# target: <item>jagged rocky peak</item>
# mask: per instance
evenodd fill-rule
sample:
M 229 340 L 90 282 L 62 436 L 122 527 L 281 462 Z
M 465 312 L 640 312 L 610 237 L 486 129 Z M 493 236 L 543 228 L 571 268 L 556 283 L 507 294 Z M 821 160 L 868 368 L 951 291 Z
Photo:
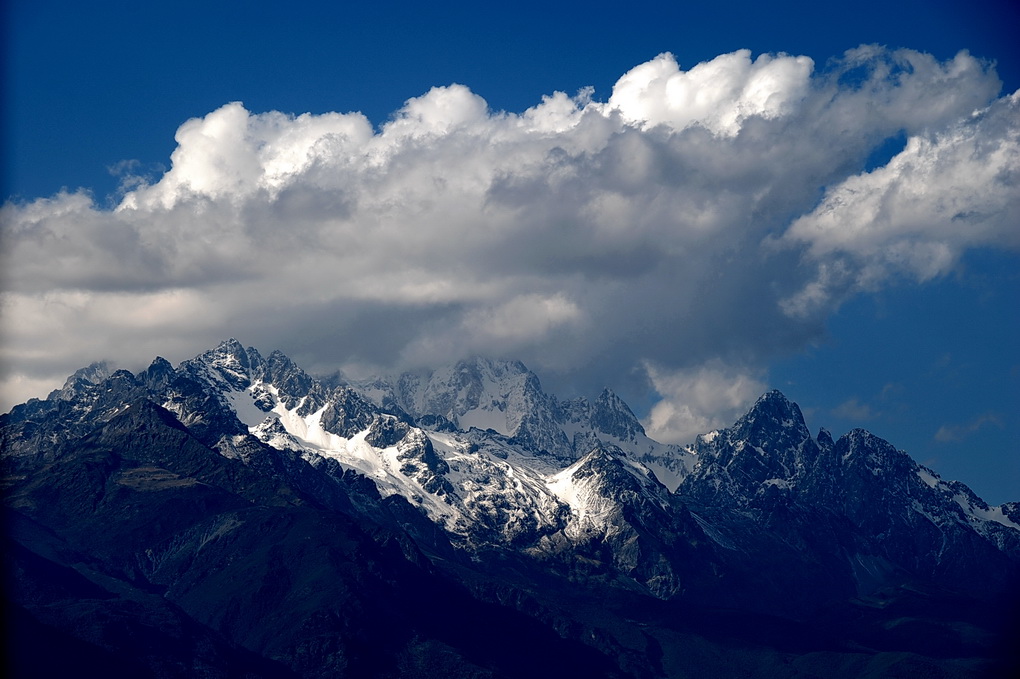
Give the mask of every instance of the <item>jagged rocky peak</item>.
M 818 445 L 810 435 L 799 407 L 777 390 L 773 390 L 760 397 L 750 410 L 731 427 L 699 436 L 694 446 L 705 462 L 716 461 L 729 464 L 729 459 L 746 451 L 751 452 L 764 461 L 772 460 L 781 464 L 797 463 L 803 455 L 817 451 Z
M 830 432 L 824 428 L 820 428 L 816 440 L 819 447 L 823 450 L 828 450 L 832 449 L 834 445 L 834 441 Z
M 69 377 L 65 384 L 75 382 L 82 380 L 94 384 L 99 384 L 112 375 L 113 370 L 105 360 L 99 362 L 95 362 L 84 368 L 77 370 L 73 375 Z
M 404 429 L 397 444 L 397 460 L 401 463 L 400 472 L 419 483 L 424 491 L 437 496 L 451 495 L 457 491 L 444 475 L 451 470 L 448 463 L 436 454 L 431 441 L 425 433 L 418 429 L 409 430 Z
M 249 352 L 236 338 L 230 338 L 223 341 L 215 348 L 203 353 L 201 357 L 205 360 L 215 365 L 226 367 L 237 370 L 240 369 L 246 371 L 250 370 Z
M 915 471 L 921 467 L 903 451 L 896 448 L 887 441 L 863 429 L 853 429 L 842 436 L 836 441 L 833 450 L 834 464 L 838 465 L 843 475 L 849 477 L 867 477 L 888 476 L 887 485 L 909 481 L 913 484 L 917 481 Z
M 394 415 L 376 412 L 369 426 L 365 439 L 369 444 L 377 448 L 385 448 L 395 445 L 406 437 L 410 430 L 410 426 Z
M 754 445 L 761 445 L 771 443 L 785 443 L 792 440 L 798 441 L 810 436 L 801 411 L 798 405 L 788 399 L 778 390 L 771 390 L 760 397 L 754 405 L 732 428 L 735 436 Z M 777 438 L 780 433 L 785 435 Z
M 218 390 L 239 392 L 251 389 L 256 404 L 262 411 L 269 411 L 277 398 L 290 410 L 305 400 L 302 415 L 322 407 L 326 402 L 329 390 L 306 373 L 280 350 L 274 350 L 265 358 L 253 347 L 246 348 L 237 340 L 232 338 L 222 342 L 218 346 L 181 363 L 179 370 Z
M 645 436 L 645 430 L 627 404 L 609 388 L 605 388 L 592 406 L 590 420 L 592 428 L 596 431 L 625 441 L 634 439 L 638 436 Z
M 628 459 L 623 451 L 616 447 L 600 443 L 571 467 L 572 471 L 571 475 L 575 482 L 589 479 L 593 482 L 597 482 L 607 495 L 611 492 L 617 494 L 624 491 L 638 492 L 640 487 L 658 483 L 653 474 L 640 464 Z
M 316 387 L 316 381 L 295 364 L 292 360 L 279 350 L 274 350 L 265 360 L 258 376 L 263 382 L 274 385 L 280 392 L 281 397 L 289 408 L 295 406 L 298 400 L 308 395 Z
M 377 412 L 374 406 L 360 397 L 357 393 L 346 387 L 340 387 L 329 394 L 316 382 L 303 401 L 294 404 L 297 408 L 296 413 L 302 417 L 308 417 L 321 409 L 320 424 L 325 431 L 347 438 L 367 429 L 372 424 Z M 380 441 L 393 434 L 380 434 Z
M 113 375 L 113 370 L 107 361 L 98 361 L 78 370 L 67 378 L 61 389 L 52 391 L 49 395 L 48 399 L 71 400 L 84 389 L 101 383 Z
M 764 486 L 774 486 L 785 489 L 799 486 L 809 472 L 817 466 L 820 446 L 810 435 L 799 407 L 776 389 L 761 396 L 753 407 L 730 428 L 700 436 L 693 447 L 699 458 L 695 469 L 684 481 L 680 489 L 681 494 L 697 504 L 743 506 L 753 504 Z
M 138 378 L 147 388 L 155 392 L 161 392 L 170 384 L 174 377 L 175 371 L 171 363 L 161 356 L 157 356 L 152 362 L 147 369 L 138 374 Z
M 235 390 L 245 390 L 252 382 L 252 358 L 260 363 L 261 359 L 253 349 L 247 349 L 237 340 L 232 338 L 221 342 L 218 346 L 182 363 L 180 369 L 194 376 L 215 382 L 221 382 Z

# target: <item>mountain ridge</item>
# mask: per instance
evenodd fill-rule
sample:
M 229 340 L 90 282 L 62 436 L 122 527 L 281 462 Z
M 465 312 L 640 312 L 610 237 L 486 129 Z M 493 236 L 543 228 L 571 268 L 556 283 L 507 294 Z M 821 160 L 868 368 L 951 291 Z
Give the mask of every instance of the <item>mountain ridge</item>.
M 340 518 L 367 541 L 395 546 L 383 562 L 466 588 L 476 600 L 517 611 L 595 650 L 587 662 L 609 661 L 624 676 L 665 676 L 663 667 L 635 659 L 632 634 L 640 629 L 667 655 L 691 640 L 677 641 L 675 623 L 628 622 L 609 606 L 600 625 L 557 603 L 570 590 L 582 610 L 597 601 L 636 600 L 635 610 L 653 611 L 656 605 L 728 609 L 798 621 L 835 619 L 853 635 L 931 654 L 916 634 L 891 643 L 884 611 L 910 605 L 917 626 L 951 638 L 954 652 L 976 654 L 988 666 L 1002 598 L 1014 596 L 1020 573 L 1020 503 L 991 507 L 960 482 L 948 482 L 871 433 L 854 429 L 835 440 L 823 429 L 813 438 L 798 407 L 777 390 L 767 392 L 733 426 L 700 436 L 687 449 L 652 441 L 627 405 L 608 388 L 595 399 L 558 400 L 542 391 L 540 380 L 520 362 L 477 359 L 418 374 L 359 381 L 314 379 L 278 350 L 266 356 L 231 339 L 175 367 L 160 357 L 138 375 L 95 364 L 72 375 L 62 389 L 0 415 L 6 507 L 65 536 L 71 550 L 103 563 L 112 578 L 178 587 L 184 574 L 209 597 L 210 565 L 188 570 L 215 552 L 206 546 L 185 559 L 176 544 L 213 545 L 249 524 L 237 517 L 255 506 L 272 523 L 291 511 Z M 240 632 L 235 623 L 210 609 L 196 620 L 258 655 L 270 652 L 264 632 Z M 953 600 L 994 612 L 979 620 L 985 644 L 976 644 L 939 602 Z M 96 530 L 105 521 L 124 526 L 121 546 L 97 547 L 77 534 Z M 463 677 L 477 670 L 461 645 L 435 647 L 434 631 L 425 646 L 459 666 Z M 256 560 L 277 589 L 307 577 L 292 563 L 283 585 L 260 547 Z M 158 516 L 168 500 L 188 509 L 179 522 L 159 520 L 155 526 L 136 525 L 142 516 Z M 292 670 L 311 677 L 295 646 L 274 650 Z M 406 621 L 409 638 L 393 642 L 409 653 L 426 653 Z M 358 638 L 357 622 L 341 615 L 345 642 Z M 296 605 L 288 595 L 267 600 L 268 610 Z M 235 588 L 229 607 L 258 599 Z M 314 541 L 330 554 L 329 540 L 308 525 Z M 208 610 L 183 590 L 174 599 Z M 151 570 L 154 553 L 162 562 L 179 570 Z M 342 652 L 363 662 L 353 645 Z M 31 613 L 46 602 L 27 601 Z

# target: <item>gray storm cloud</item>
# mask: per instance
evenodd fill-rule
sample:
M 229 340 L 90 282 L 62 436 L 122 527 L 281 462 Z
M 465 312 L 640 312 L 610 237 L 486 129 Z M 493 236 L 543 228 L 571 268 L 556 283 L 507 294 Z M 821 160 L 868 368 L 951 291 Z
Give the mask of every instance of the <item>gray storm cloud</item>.
M 256 114 L 233 102 L 179 127 L 170 170 L 151 185 L 131 178 L 117 209 L 103 210 L 85 191 L 4 206 L 3 406 L 41 394 L 79 366 L 107 356 L 139 368 L 158 353 L 180 360 L 229 335 L 265 349 L 280 348 L 311 370 L 415 367 L 481 353 L 521 358 L 540 373 L 584 389 L 636 379 L 650 381 L 663 399 L 649 420 L 652 433 L 675 441 L 712 425 L 757 395 L 767 359 L 799 348 L 819 334 L 827 317 L 846 297 L 905 273 L 922 281 L 948 271 L 968 247 L 1017 247 L 1019 95 L 997 98 L 1000 84 L 991 68 L 963 52 L 945 63 L 913 51 L 863 46 L 818 72 L 807 57 L 734 52 L 684 71 L 666 53 L 622 75 L 607 102 L 556 92 L 522 113 L 496 112 L 464 85 L 437 87 L 407 103 L 377 130 L 362 114 Z M 906 135 L 906 147 L 883 166 L 865 172 L 868 156 L 888 138 Z

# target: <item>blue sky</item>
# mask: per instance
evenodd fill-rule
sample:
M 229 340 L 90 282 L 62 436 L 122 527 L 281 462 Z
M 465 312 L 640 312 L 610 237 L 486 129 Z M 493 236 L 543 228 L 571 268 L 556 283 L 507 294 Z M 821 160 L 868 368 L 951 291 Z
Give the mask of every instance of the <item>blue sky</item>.
M 962 479 L 992 503 L 1020 498 L 1020 383 L 1016 183 L 966 182 L 947 163 L 928 176 L 883 234 L 836 210 L 862 186 L 890 201 L 914 185 L 892 170 L 853 180 L 886 165 L 910 137 L 925 141 L 907 169 L 916 177 L 937 141 L 959 134 L 979 145 L 1016 138 L 1016 113 L 1001 102 L 1020 87 L 1020 58 L 1011 29 L 1020 23 L 1015 2 L 750 3 L 628 3 L 607 9 L 588 3 L 516 3 L 495 8 L 472 3 L 133 3 L 8 2 L 5 6 L 4 197 L 8 197 L 2 366 L 4 406 L 44 392 L 75 368 L 97 359 L 119 357 L 134 370 L 158 352 L 176 362 L 231 334 L 266 351 L 279 347 L 311 369 L 368 370 L 450 359 L 463 352 L 513 353 L 531 365 L 554 391 L 591 393 L 607 382 L 623 393 L 663 438 L 725 423 L 766 387 L 778 387 L 802 405 L 813 428 L 867 427 L 948 478 Z M 667 79 L 674 66 L 656 58 L 667 51 L 678 64 L 673 82 L 703 61 L 737 80 L 767 73 L 759 55 L 787 53 L 768 74 L 779 98 L 729 105 L 725 91 L 699 118 L 634 91 L 609 103 L 620 77 L 644 63 Z M 336 164 L 349 183 L 305 168 L 256 193 L 243 192 L 250 137 L 281 148 L 331 125 L 380 158 L 389 180 Z M 932 75 L 912 61 L 915 90 L 905 80 L 858 107 L 845 51 L 874 42 L 890 50 L 859 57 L 868 67 L 905 61 L 891 52 L 901 47 L 932 55 Z M 826 81 L 844 97 L 846 117 L 811 126 Z M 557 91 L 567 95 L 524 135 L 499 112 L 521 116 Z M 274 110 L 291 115 L 361 112 L 368 120 L 308 120 L 258 118 Z M 964 204 L 956 222 L 939 225 L 935 193 Z M 717 77 L 686 82 L 690 91 L 716 92 Z M 966 113 L 990 105 L 987 121 L 966 127 Z M 484 135 L 500 139 L 500 157 L 485 156 Z M 952 62 L 960 49 L 996 64 Z M 214 136 L 219 155 L 195 155 Z M 622 117 L 610 131 L 602 120 L 614 110 Z M 887 120 L 869 120 L 881 98 Z M 470 187 L 486 177 L 484 201 Z M 217 135 L 241 125 L 248 137 Z M 749 49 L 747 60 L 716 58 Z M 113 211 L 134 190 L 132 208 Z M 281 267 L 267 252 L 298 263 Z
M 1020 87 L 1020 56 L 1014 30 L 1020 10 L 1005 0 L 826 3 L 688 3 L 636 2 L 608 9 L 584 2 L 522 2 L 482 8 L 477 2 L 416 3 L 234 2 L 206 3 L 188 0 L 161 5 L 113 0 L 99 3 L 7 1 L 7 75 L 8 193 L 30 198 L 77 186 L 92 187 L 99 195 L 116 187 L 105 169 L 129 158 L 150 166 L 165 166 L 174 147 L 172 132 L 184 121 L 237 99 L 254 111 L 278 110 L 290 113 L 360 110 L 378 125 L 407 100 L 438 84 L 464 83 L 485 98 L 493 108 L 517 112 L 535 104 L 543 94 L 594 86 L 597 96 L 606 96 L 618 76 L 663 51 L 673 52 L 684 68 L 737 49 L 809 55 L 818 64 L 864 42 L 920 49 L 945 60 L 962 48 L 996 61 L 1007 92 Z

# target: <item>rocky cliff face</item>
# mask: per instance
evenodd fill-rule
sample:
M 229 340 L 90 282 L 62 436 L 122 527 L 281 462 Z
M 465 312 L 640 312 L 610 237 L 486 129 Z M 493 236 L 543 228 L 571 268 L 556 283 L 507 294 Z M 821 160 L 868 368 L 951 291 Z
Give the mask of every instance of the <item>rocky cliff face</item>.
M 549 666 L 505 658 L 501 639 L 554 653 L 559 672 L 645 677 L 675 676 L 687 661 L 717 662 L 722 649 L 763 676 L 814 676 L 788 664 L 814 653 L 831 653 L 831 677 L 860 675 L 860 658 L 888 654 L 889 668 L 916 661 L 931 670 L 965 677 L 1003 667 L 997 640 L 1020 578 L 1020 513 L 1013 504 L 991 508 L 960 482 L 947 482 L 867 431 L 812 437 L 796 404 L 771 391 L 731 428 L 705 434 L 688 450 L 656 443 L 620 398 L 607 389 L 594 400 L 557 401 L 521 363 L 475 359 L 432 371 L 360 382 L 314 379 L 278 351 L 266 357 L 232 339 L 176 367 L 160 358 L 139 375 L 95 365 L 78 372 L 46 400 L 33 400 L 0 417 L 8 534 L 7 596 L 25 626 L 63 638 L 99 668 L 123 657 L 136 674 L 210 676 L 417 676 L 427 667 L 446 676 L 549 676 Z M 803 640 L 801 646 L 770 634 L 781 628 Z
M 694 446 L 699 462 L 677 491 L 689 506 L 753 516 L 759 525 L 798 542 L 807 551 L 807 539 L 825 535 L 837 536 L 826 550 L 813 549 L 829 557 L 829 568 L 844 572 L 860 596 L 916 580 L 976 595 L 982 588 L 1000 589 L 1015 572 L 1017 524 L 977 498 L 961 484 L 945 482 L 888 443 L 863 430 L 852 430 L 834 442 L 826 431 L 812 438 L 796 405 L 777 392 L 769 392 L 731 428 L 700 437 Z M 956 559 L 965 553 L 972 565 L 964 567 Z M 979 581 L 974 579 L 975 569 L 988 571 Z M 791 526 L 799 526 L 791 536 Z

